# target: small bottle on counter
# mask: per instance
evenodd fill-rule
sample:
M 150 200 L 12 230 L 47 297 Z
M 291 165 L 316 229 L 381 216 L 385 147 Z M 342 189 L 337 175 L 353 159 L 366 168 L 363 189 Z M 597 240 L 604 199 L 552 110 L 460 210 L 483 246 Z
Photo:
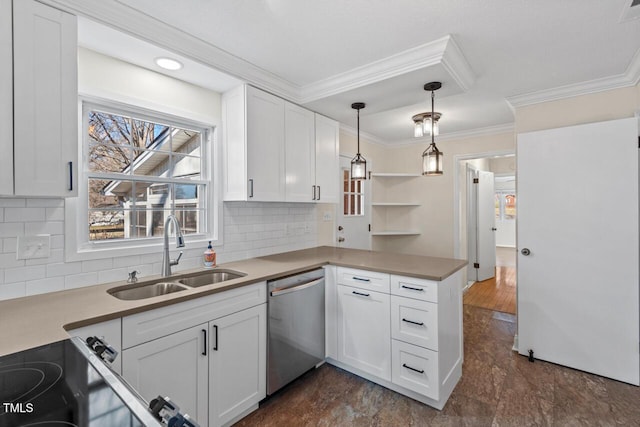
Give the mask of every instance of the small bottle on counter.
M 216 253 L 214 249 L 212 247 L 211 242 L 210 240 L 207 248 L 204 252 L 203 256 L 204 266 L 206 268 L 211 268 L 216 267 Z

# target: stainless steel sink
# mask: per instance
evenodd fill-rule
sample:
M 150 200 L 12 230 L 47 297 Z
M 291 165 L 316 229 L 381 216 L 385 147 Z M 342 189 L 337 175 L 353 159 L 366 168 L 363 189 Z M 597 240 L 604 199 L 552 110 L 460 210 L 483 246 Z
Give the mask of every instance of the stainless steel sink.
M 154 283 L 142 285 L 130 285 L 122 286 L 110 289 L 107 292 L 117 298 L 123 300 L 136 300 L 145 299 L 177 292 L 188 289 L 188 288 L 178 283 L 172 282 L 157 282 L 159 283 Z
M 222 282 L 246 276 L 246 273 L 243 273 L 231 270 L 221 270 L 223 269 L 209 272 L 201 273 L 180 279 L 178 281 L 183 284 L 190 287 L 199 287 Z

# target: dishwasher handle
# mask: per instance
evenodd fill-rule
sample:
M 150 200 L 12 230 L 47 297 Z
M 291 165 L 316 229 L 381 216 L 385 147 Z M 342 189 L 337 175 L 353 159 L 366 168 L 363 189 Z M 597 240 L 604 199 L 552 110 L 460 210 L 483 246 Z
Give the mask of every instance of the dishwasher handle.
M 324 278 L 312 280 L 292 287 L 281 288 L 277 288 L 270 292 L 270 296 L 274 297 L 294 292 L 303 290 L 317 285 L 324 281 Z

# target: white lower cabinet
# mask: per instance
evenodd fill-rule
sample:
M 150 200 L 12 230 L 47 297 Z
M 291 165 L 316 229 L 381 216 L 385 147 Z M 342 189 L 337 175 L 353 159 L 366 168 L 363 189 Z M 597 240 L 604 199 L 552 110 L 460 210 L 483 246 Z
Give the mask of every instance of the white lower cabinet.
M 145 399 L 150 400 L 160 395 L 170 397 L 186 413 L 193 417 L 202 427 L 215 427 L 229 425 L 256 408 L 260 400 L 266 397 L 266 283 L 262 282 L 125 317 L 122 321 L 123 332 L 122 371 L 124 377 Z
M 208 413 L 208 357 L 205 346 L 205 334 L 207 330 L 207 324 L 203 324 L 124 350 L 122 356 L 123 376 L 142 396 L 145 400 L 149 401 L 159 395 L 170 397 L 180 408 L 182 413 L 188 414 L 199 422 L 201 426 L 206 426 Z
M 249 411 L 265 397 L 266 389 L 266 320 L 267 316 L 266 303 L 255 307 L 217 319 L 210 324 L 211 339 L 209 365 L 210 390 L 209 395 L 209 417 L 210 425 L 227 425 L 235 421 Z
M 337 325 L 338 331 L 338 360 L 353 367 L 386 380 L 391 381 L 391 367 L 390 304 L 390 295 L 382 293 L 338 284 L 338 320 Z
M 392 382 L 396 384 L 435 400 L 439 399 L 438 356 L 437 352 L 418 346 L 409 344 L 398 340 L 392 340 L 392 357 L 393 361 L 392 372 Z

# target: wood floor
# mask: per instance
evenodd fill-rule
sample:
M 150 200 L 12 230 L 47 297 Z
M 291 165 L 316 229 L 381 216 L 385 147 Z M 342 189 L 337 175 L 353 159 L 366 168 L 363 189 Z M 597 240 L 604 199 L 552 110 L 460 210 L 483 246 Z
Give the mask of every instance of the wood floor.
M 237 427 L 360 426 L 444 426 L 449 427 L 468 426 L 495 427 L 550 426 L 554 427 L 579 426 L 640 426 L 640 388 L 594 375 L 537 360 L 533 363 L 511 350 L 516 329 L 515 316 L 466 305 L 464 309 L 464 360 L 462 377 L 442 411 L 427 406 L 328 364 L 309 372 L 261 403 L 260 408 L 239 422 Z
M 488 309 L 512 314 L 516 314 L 516 271 L 515 267 L 496 267 L 496 277 L 473 284 L 467 291 L 464 296 L 464 304 Z

